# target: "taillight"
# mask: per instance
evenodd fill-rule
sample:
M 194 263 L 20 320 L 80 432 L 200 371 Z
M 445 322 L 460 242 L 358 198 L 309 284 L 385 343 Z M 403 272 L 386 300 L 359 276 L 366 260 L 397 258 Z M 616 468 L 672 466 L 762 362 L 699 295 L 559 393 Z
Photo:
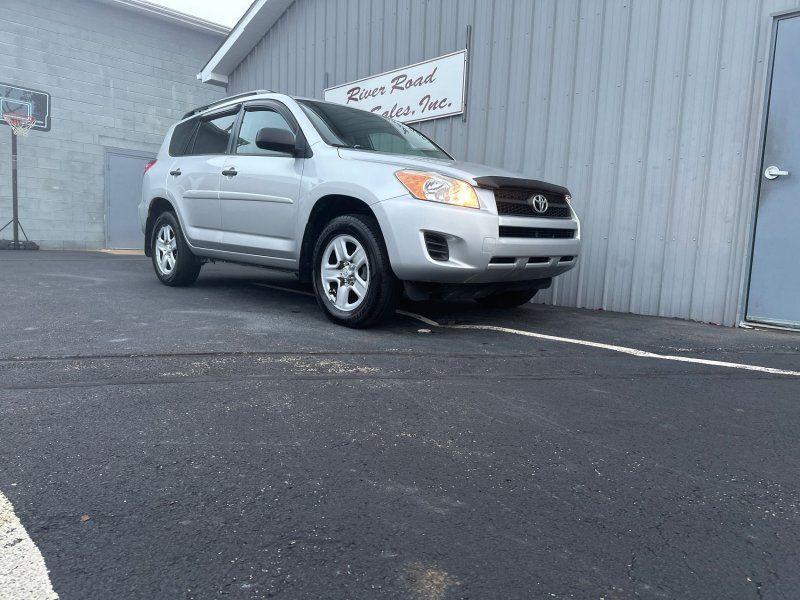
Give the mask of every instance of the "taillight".
M 156 159 L 152 159 L 146 163 L 143 174 L 145 174 L 155 165 L 157 161 Z

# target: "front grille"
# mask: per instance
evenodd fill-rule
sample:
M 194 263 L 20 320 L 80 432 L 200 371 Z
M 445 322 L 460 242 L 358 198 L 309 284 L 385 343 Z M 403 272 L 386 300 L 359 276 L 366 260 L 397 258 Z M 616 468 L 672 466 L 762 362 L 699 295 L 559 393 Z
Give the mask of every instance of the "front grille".
M 449 247 L 446 239 L 443 235 L 428 232 L 424 232 L 424 239 L 429 256 L 434 260 L 443 262 L 449 260 Z
M 506 216 L 519 216 L 545 218 L 567 219 L 572 217 L 570 208 L 564 197 L 559 194 L 540 192 L 536 190 L 530 190 L 510 188 L 501 188 L 494 191 L 498 214 Z M 539 193 L 548 199 L 548 209 L 543 213 L 539 213 L 534 210 L 528 201 L 530 197 Z
M 504 226 L 499 226 L 499 235 L 502 239 L 503 237 L 526 238 L 551 239 L 563 239 L 574 238 L 575 234 L 575 229 L 547 228 L 532 228 L 526 227 Z

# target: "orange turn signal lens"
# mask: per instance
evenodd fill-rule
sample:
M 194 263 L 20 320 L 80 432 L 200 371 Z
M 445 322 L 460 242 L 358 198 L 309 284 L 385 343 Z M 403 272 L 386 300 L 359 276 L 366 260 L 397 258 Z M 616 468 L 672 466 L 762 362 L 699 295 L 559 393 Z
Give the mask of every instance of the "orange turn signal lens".
M 481 208 L 475 189 L 465 181 L 449 177 L 433 172 L 402 170 L 395 173 L 396 177 L 411 194 L 418 199 L 471 208 Z

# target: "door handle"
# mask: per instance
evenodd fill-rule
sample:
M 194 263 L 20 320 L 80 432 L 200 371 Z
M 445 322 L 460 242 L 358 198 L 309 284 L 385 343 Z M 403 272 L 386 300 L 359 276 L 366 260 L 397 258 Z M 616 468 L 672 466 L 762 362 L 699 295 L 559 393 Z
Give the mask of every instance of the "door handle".
M 766 179 L 773 180 L 781 176 L 788 176 L 790 172 L 779 169 L 778 167 L 773 165 L 766 168 L 764 172 L 764 176 Z
M 181 169 L 179 168 L 172 170 L 169 173 L 171 176 L 176 177 L 181 175 Z
M 223 175 L 229 177 L 233 177 L 237 175 L 238 173 L 235 167 L 229 167 L 227 168 L 220 173 Z

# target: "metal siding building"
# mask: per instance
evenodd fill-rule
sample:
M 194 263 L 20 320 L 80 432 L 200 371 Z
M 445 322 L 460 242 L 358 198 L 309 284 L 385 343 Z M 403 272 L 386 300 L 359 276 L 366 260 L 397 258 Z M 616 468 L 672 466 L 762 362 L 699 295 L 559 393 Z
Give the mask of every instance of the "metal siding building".
M 295 0 L 229 75 L 228 93 L 264 88 L 321 99 L 325 88 L 465 48 L 467 25 L 472 27 L 466 121 L 459 116 L 421 123 L 419 127 L 460 159 L 504 167 L 570 187 L 583 227 L 584 250 L 578 268 L 558 278 L 542 300 L 553 304 L 678 317 L 730 325 L 738 321 L 745 292 L 756 195 L 773 13 L 800 8 L 800 0 Z

